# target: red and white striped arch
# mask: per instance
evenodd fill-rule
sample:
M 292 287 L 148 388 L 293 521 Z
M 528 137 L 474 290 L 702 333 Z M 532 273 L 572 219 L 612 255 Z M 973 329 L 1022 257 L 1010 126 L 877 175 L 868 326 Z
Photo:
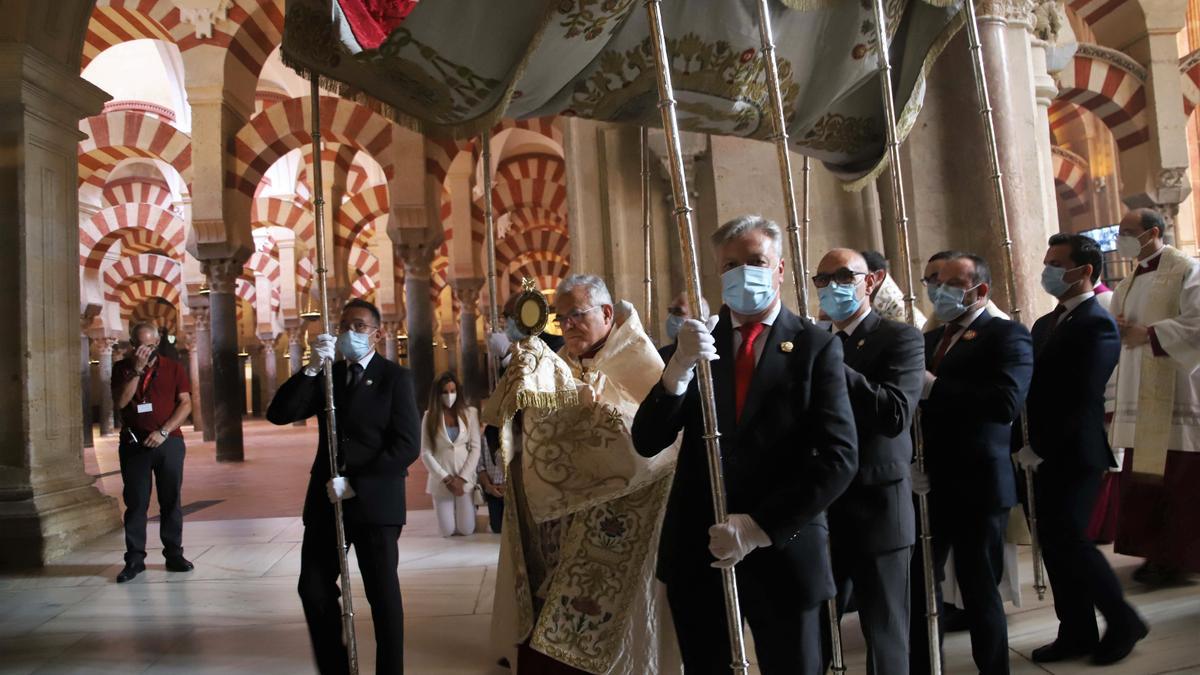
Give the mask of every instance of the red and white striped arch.
M 431 263 L 430 287 L 430 293 L 432 301 L 436 304 L 443 290 L 448 286 L 449 262 L 449 258 L 445 246 Z
M 1055 184 L 1058 197 L 1072 217 L 1088 213 L 1088 197 L 1087 184 L 1089 169 L 1087 162 L 1081 156 L 1055 145 L 1052 149 L 1052 160 Z
M 251 219 L 252 227 L 279 226 L 292 230 L 296 235 L 297 240 L 301 241 L 308 251 L 315 247 L 315 221 L 312 211 L 303 205 L 296 202 L 275 197 L 257 198 L 253 204 Z
M 142 113 L 122 111 L 86 118 L 80 122 L 80 130 L 88 136 L 79 146 L 79 184 L 89 183 L 102 190 L 109 174 L 120 161 L 135 157 L 159 159 L 174 167 L 189 185 L 191 181 L 191 141 L 189 136 L 164 120 Z
M 451 164 L 459 152 L 476 152 L 476 138 L 461 140 L 427 138 L 425 146 L 426 156 L 426 171 L 440 182 L 444 182 Z M 563 143 L 563 133 L 557 122 L 557 116 L 521 120 L 503 119 L 490 130 L 493 137 L 507 129 L 523 129 L 546 136 L 560 145 Z
M 1112 132 L 1119 149 L 1125 151 L 1145 143 L 1149 138 L 1149 127 L 1145 86 L 1146 77 L 1145 70 L 1122 53 L 1095 45 L 1081 43 L 1071 65 L 1060 72 L 1057 77 L 1059 92 L 1057 99 L 1074 103 L 1095 113 Z
M 175 288 L 178 293 L 182 280 L 182 265 L 177 261 L 169 257 L 151 253 L 144 253 L 133 256 L 123 257 L 102 270 L 106 301 L 115 302 L 119 300 L 118 291 L 121 285 L 140 278 L 154 278 L 161 279 Z
M 356 194 L 340 206 L 337 216 L 337 227 L 335 231 L 335 245 L 339 248 L 345 249 L 362 234 L 365 229 L 371 227 L 376 219 L 388 214 L 390 205 L 388 198 L 388 190 L 386 185 L 376 185 Z
M 315 265 L 312 259 L 306 255 L 297 258 L 296 265 L 296 283 L 298 295 L 307 291 L 311 285 L 315 274 Z
M 177 260 L 182 260 L 186 233 L 184 222 L 171 212 L 149 204 L 128 203 L 101 210 L 80 226 L 80 265 L 89 269 L 98 270 L 107 252 L 115 242 L 122 241 L 128 244 L 142 244 L 162 249 Z
M 175 44 L 177 38 L 172 32 L 180 26 L 179 11 L 172 3 L 161 0 L 97 0 L 89 22 L 87 33 L 84 41 L 81 68 L 86 68 L 93 59 L 108 48 L 124 42 L 140 39 L 156 39 Z
M 364 298 L 370 295 L 379 285 L 379 273 L 381 268 L 379 260 L 364 247 L 357 244 L 351 246 L 348 258 L 348 268 L 357 271 L 357 278 L 351 283 L 351 296 L 357 298 Z
M 1181 84 L 1183 92 L 1185 114 L 1190 116 L 1191 113 L 1200 102 L 1200 50 L 1196 50 L 1180 59 Z
M 164 328 L 170 333 L 177 333 L 178 327 L 178 311 L 174 305 L 157 297 L 151 297 L 143 299 L 137 304 L 127 310 L 127 303 L 124 297 L 131 293 L 132 286 L 127 288 L 122 296 L 121 316 L 123 324 L 130 325 L 134 323 L 146 322 L 151 323 L 160 328 Z
M 278 261 L 267 252 L 263 250 L 253 252 L 243 267 L 244 270 L 254 275 L 262 275 L 266 277 L 271 284 L 273 288 L 279 283 L 281 272 L 281 267 Z
M 1057 144 L 1061 133 L 1073 122 L 1082 118 L 1084 114 L 1084 109 L 1073 103 L 1059 98 L 1051 102 L 1048 111 L 1048 117 L 1052 146 Z
M 505 272 L 509 279 L 510 287 L 514 290 L 519 288 L 523 278 L 534 278 L 541 289 L 554 289 L 559 282 L 569 274 L 570 264 L 568 260 L 557 254 L 546 251 L 530 251 L 521 254 L 507 264 Z
M 142 176 L 128 176 L 109 181 L 105 184 L 102 193 L 102 205 L 106 207 L 129 203 L 141 203 L 150 204 L 165 209 L 171 206 L 173 197 L 169 187 L 166 182 L 161 179 Z
M 289 99 L 259 112 L 236 134 L 233 142 L 234 158 L 232 168 L 226 175 L 226 186 L 252 197 L 261 178 L 274 162 L 291 150 L 311 144 L 311 108 L 309 98 Z M 387 157 L 386 151 L 393 141 L 394 124 L 366 107 L 345 99 L 322 96 L 319 102 L 323 137 L 327 141 L 345 144 L 368 153 L 377 159 Z M 381 163 L 385 175 L 391 178 L 394 174 L 394 166 L 390 160 Z
M 527 253 L 536 252 L 546 252 L 554 254 L 564 260 L 569 260 L 569 242 L 568 237 L 556 231 L 545 229 L 537 229 L 511 234 L 498 243 L 496 249 L 497 264 L 506 266 L 512 261 Z
M 117 300 L 119 304 L 121 321 L 127 326 L 131 320 L 140 320 L 144 318 L 137 316 L 137 311 L 148 306 L 163 305 L 170 308 L 177 315 L 180 299 L 180 293 L 178 288 L 162 279 L 151 277 L 139 277 L 121 285 L 116 291 Z M 156 316 L 152 310 L 147 312 L 145 318 L 153 320 Z M 172 326 L 167 326 L 170 331 Z

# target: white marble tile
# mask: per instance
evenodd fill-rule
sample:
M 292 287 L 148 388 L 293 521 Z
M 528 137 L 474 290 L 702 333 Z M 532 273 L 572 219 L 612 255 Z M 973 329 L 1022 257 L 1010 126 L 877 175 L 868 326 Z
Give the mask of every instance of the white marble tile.
M 183 582 L 191 580 L 218 579 L 229 579 L 261 577 L 297 545 L 289 542 L 277 543 L 253 543 L 213 545 L 202 554 L 192 559 L 196 569 L 187 573 L 167 574 L 166 580 L 170 582 Z
M 57 656 L 84 637 L 84 634 L 29 635 L 13 638 L 0 638 L 0 675 L 25 675 L 37 672 Z
M 0 591 L 0 638 L 11 638 L 25 635 L 65 612 L 69 611 L 81 602 L 86 602 L 99 593 L 99 588 L 72 587 L 70 588 L 40 588 L 20 590 Z

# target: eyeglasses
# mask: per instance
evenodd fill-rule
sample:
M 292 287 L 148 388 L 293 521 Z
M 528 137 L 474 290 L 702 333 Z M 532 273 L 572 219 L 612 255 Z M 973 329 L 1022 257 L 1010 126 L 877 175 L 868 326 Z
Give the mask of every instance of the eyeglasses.
M 339 325 L 339 331 L 344 332 L 351 331 L 357 333 L 370 333 L 379 326 L 375 324 L 369 324 L 363 321 L 359 320 L 349 324 L 343 323 Z
M 568 327 L 578 324 L 587 313 L 602 307 L 602 305 L 597 305 L 581 310 L 575 310 L 565 315 L 558 315 L 554 320 L 555 325 L 560 328 Z
M 938 274 L 931 274 L 927 276 L 920 279 L 920 281 L 925 287 L 938 284 Z
M 817 288 L 824 288 L 832 281 L 842 285 L 856 284 L 856 277 L 860 276 L 864 276 L 868 273 L 856 271 L 844 267 L 832 273 L 821 273 L 812 277 L 812 281 Z

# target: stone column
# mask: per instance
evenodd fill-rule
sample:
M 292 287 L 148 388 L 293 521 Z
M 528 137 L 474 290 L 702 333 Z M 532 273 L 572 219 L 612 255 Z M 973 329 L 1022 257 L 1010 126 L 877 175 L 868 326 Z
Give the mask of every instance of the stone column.
M 249 356 L 246 357 L 250 364 L 251 373 L 249 391 L 249 398 L 247 407 L 251 416 L 256 417 L 263 417 L 265 403 L 263 399 L 265 374 L 265 348 L 260 344 L 248 347 Z
M 81 449 L 79 349 L 80 292 L 77 157 L 80 119 L 100 112 L 106 94 L 80 77 L 78 64 L 56 47 L 86 3 L 66 2 L 49 9 L 30 10 L 8 18 L 0 68 L 0 148 L 0 290 L 0 314 L 8 322 L 0 335 L 0 382 L 6 383 L 0 391 L 0 568 L 40 565 L 91 538 L 120 526 L 115 500 L 102 494 L 84 469 Z
M 113 368 L 113 349 L 119 340 L 115 338 L 104 337 L 94 340 L 99 362 L 98 371 L 100 383 L 100 413 L 99 428 L 101 437 L 112 435 L 114 428 L 114 404 L 111 392 L 111 383 Z
M 244 380 L 238 353 L 235 283 L 242 267 L 235 259 L 213 259 L 202 261 L 204 273 L 208 277 L 213 391 L 213 416 L 209 419 L 214 431 L 216 443 L 216 457 L 218 461 L 244 461 L 242 418 L 244 394 Z
M 198 371 L 201 415 L 203 420 L 202 439 L 205 443 L 216 441 L 215 411 L 211 327 L 208 295 L 192 298 L 189 303 L 195 326 L 195 359 Z
M 196 310 L 192 309 L 193 323 L 184 330 L 183 337 L 188 353 L 188 366 L 191 394 L 192 407 L 191 416 L 193 431 L 202 432 L 205 428 L 203 412 L 204 405 L 200 373 L 200 364 L 199 345 L 197 339 L 197 323 L 195 315 Z M 205 318 L 207 314 L 205 307 Z
M 1033 38 L 1030 51 L 1035 89 L 1036 118 L 1034 139 L 1037 143 L 1037 153 L 1043 178 L 1040 182 L 1041 188 L 1042 208 L 1045 215 L 1047 228 L 1056 231 L 1067 229 L 1059 221 L 1049 129 L 1048 109 L 1059 90 L 1052 74 L 1072 65 L 1075 50 L 1074 37 L 1060 4 L 1052 0 L 1040 0 L 1034 12 Z
M 407 313 L 408 347 L 409 366 L 413 373 L 415 390 L 418 406 L 423 411 L 426 405 L 433 377 L 434 359 L 432 344 L 434 338 L 433 319 L 433 308 L 430 296 L 430 278 L 433 253 L 432 247 L 421 245 L 397 244 L 397 252 L 405 267 L 405 293 Z
M 483 279 L 456 279 L 452 284 L 461 307 L 458 339 L 459 369 L 460 376 L 470 400 L 477 401 L 488 395 L 485 375 L 480 366 L 480 352 L 477 331 L 478 305 Z
M 398 353 L 397 348 L 397 340 L 396 335 L 400 325 L 400 321 L 395 321 L 385 320 L 382 325 L 385 332 L 384 345 L 384 354 L 389 361 L 396 362 Z
M 289 367 L 290 375 L 294 375 L 300 371 L 304 366 L 303 357 L 305 347 L 304 340 L 306 334 L 304 324 L 286 328 L 288 339 Z M 293 426 L 306 426 L 306 420 L 300 420 L 293 423 Z

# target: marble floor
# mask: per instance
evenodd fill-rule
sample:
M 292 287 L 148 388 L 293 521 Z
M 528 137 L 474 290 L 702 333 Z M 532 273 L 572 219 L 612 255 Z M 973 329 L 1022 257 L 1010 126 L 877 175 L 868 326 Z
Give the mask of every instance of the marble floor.
M 123 540 L 119 532 L 111 533 L 35 572 L 0 574 L 0 673 L 241 673 L 298 675 L 313 672 L 301 608 L 295 591 L 302 530 L 294 502 L 288 515 L 276 515 L 306 473 L 311 451 L 281 454 L 270 481 L 244 465 L 229 469 L 244 475 L 236 480 L 221 477 L 221 464 L 188 473 L 185 503 L 202 494 L 207 500 L 222 499 L 223 509 L 201 508 L 185 521 L 185 546 L 197 569 L 187 574 L 166 573 L 160 553 L 151 551 L 148 571 L 129 584 L 117 585 L 112 580 L 120 568 Z M 438 536 L 431 510 L 417 510 L 401 538 L 399 573 L 405 599 L 407 672 L 422 675 L 462 674 L 503 675 L 486 647 L 499 538 L 491 533 L 445 539 Z M 1163 673 L 1200 673 L 1200 583 L 1151 592 L 1128 579 L 1137 560 L 1110 556 L 1130 596 L 1153 630 L 1125 663 L 1100 670 L 1081 662 L 1038 666 L 1027 659 L 1031 651 L 1051 638 L 1056 624 L 1050 600 L 1038 602 L 1027 582 L 1023 590 L 1023 608 L 1008 607 L 1013 673 L 1076 673 L 1088 671 L 1127 675 Z M 373 638 L 368 609 L 360 582 L 354 589 L 363 673 L 373 672 Z M 972 673 L 967 635 L 955 633 L 946 639 L 947 674 Z M 865 673 L 862 639 L 855 618 L 844 621 L 849 673 Z M 285 481 L 256 515 L 255 496 L 243 493 L 247 484 Z M 263 431 L 263 444 L 309 442 L 315 430 L 289 430 L 281 437 Z M 89 464 L 103 474 L 109 449 L 101 445 Z M 202 444 L 196 443 L 188 461 L 204 467 Z M 1030 579 L 1028 551 L 1022 550 L 1022 579 Z

